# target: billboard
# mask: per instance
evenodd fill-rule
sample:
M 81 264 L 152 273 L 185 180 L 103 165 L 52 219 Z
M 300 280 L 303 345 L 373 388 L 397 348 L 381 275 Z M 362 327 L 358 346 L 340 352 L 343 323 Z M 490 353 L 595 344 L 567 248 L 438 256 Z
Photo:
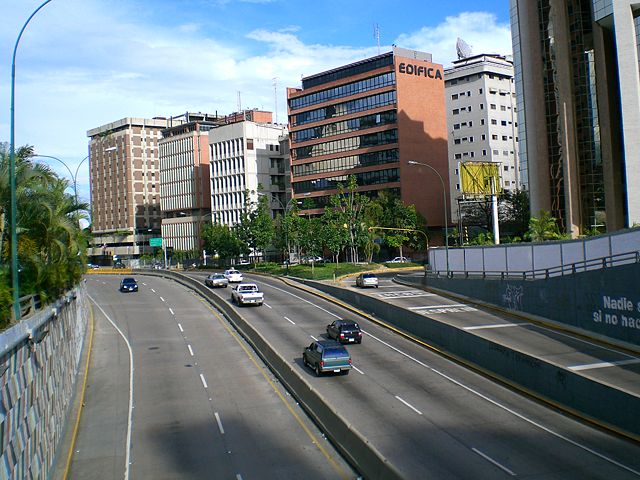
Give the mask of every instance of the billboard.
M 461 162 L 459 167 L 461 186 L 461 190 L 463 195 L 487 196 L 501 193 L 500 170 L 500 164 L 493 162 Z

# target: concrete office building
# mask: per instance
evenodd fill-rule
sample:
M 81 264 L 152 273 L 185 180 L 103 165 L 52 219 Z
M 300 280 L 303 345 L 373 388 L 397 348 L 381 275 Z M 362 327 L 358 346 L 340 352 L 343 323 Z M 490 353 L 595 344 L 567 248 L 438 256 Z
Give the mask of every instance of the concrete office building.
M 515 190 L 521 187 L 519 180 L 517 120 L 513 75 L 513 62 L 505 56 L 486 54 L 480 54 L 454 61 L 451 67 L 445 70 L 445 88 L 447 111 L 447 123 L 449 132 L 448 145 L 452 219 L 458 219 L 459 203 L 462 199 L 460 176 L 460 162 L 492 162 L 500 164 L 501 181 L 498 189 Z
M 270 195 L 274 198 L 280 198 L 284 196 L 287 188 L 285 171 L 287 166 L 280 144 L 281 137 L 287 133 L 286 126 L 271 123 L 271 114 L 266 122 L 243 121 L 218 127 L 209 131 L 209 139 L 211 162 L 211 211 L 214 222 L 231 226 L 239 222 L 245 209 L 246 202 L 257 202 L 259 186 L 263 187 L 261 192 Z M 244 198 L 248 190 L 250 198 Z
M 511 0 L 511 16 L 519 123 L 520 157 L 523 181 L 530 191 L 532 215 L 536 215 L 542 209 L 551 211 L 568 233 L 575 237 L 588 229 L 597 228 L 613 231 L 640 223 L 640 137 L 640 77 L 639 64 L 640 34 L 640 2 L 624 0 Z
M 92 222 L 92 244 L 87 255 L 96 263 L 108 264 L 117 259 L 137 258 L 141 254 L 150 252 L 149 239 L 160 236 L 161 225 L 158 145 L 161 138 L 161 131 L 168 125 L 165 118 L 148 119 L 127 117 L 88 131 Z
M 426 167 L 409 165 L 407 161 L 416 161 L 432 166 L 443 178 L 448 197 L 447 127 L 446 122 L 443 67 L 432 62 L 431 54 L 394 47 L 393 51 L 301 79 L 303 88 L 289 88 L 287 93 L 291 154 L 291 177 L 293 197 L 299 200 L 309 199 L 315 208 L 306 213 L 322 213 L 331 195 L 338 193 L 338 184 L 346 185 L 349 175 L 355 176 L 361 192 L 373 197 L 381 190 L 393 191 L 407 204 L 415 204 L 418 211 L 427 219 L 428 225 L 439 233 L 444 223 L 444 211 L 442 186 L 437 176 Z
M 168 118 L 169 127 L 162 131 L 162 138 L 159 142 L 161 207 L 162 217 L 162 237 L 166 246 L 183 251 L 202 250 L 201 230 L 205 222 L 211 222 L 210 162 L 208 136 L 211 129 L 217 127 L 223 119 L 214 115 L 187 112 L 181 116 Z

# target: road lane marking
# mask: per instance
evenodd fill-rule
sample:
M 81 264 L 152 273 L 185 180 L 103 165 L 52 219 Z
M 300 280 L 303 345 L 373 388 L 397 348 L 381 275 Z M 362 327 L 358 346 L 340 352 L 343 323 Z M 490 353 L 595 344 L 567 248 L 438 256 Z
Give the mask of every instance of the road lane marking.
M 491 463 L 505 472 L 512 476 L 516 476 L 516 474 L 512 471 L 498 462 L 494 460 L 487 455 L 475 448 L 472 448 L 472 451 L 479 455 Z
M 422 415 L 422 412 L 400 397 L 396 395 L 395 398 L 417 413 L 417 414 Z
M 272 309 L 272 308 L 269 304 L 265 303 L 262 304 L 264 305 L 270 309 Z
M 165 302 L 165 299 L 161 296 L 159 297 L 162 302 Z
M 318 341 L 318 339 L 312 335 L 309 336 L 315 341 Z
M 148 285 L 146 283 L 142 282 L 142 285 L 144 286 Z
M 263 286 L 266 286 L 291 296 L 314 307 L 319 309 L 328 314 L 336 318 L 341 319 L 342 317 L 316 304 L 297 295 L 290 292 L 274 286 L 267 284 L 263 284 Z
M 236 474 L 236 480 L 243 480 L 242 476 L 240 474 Z
M 225 434 L 225 432 L 222 424 L 221 419 L 217 411 L 214 414 L 219 430 L 221 434 Z
M 205 389 L 209 388 L 208 387 L 208 386 L 203 374 L 201 372 L 200 377 L 201 381 Z
M 640 363 L 640 359 L 636 358 L 636 359 L 623 360 L 610 362 L 604 362 L 589 364 L 571 366 L 567 367 L 569 369 L 573 371 L 580 371 L 594 369 L 602 368 L 606 368 L 614 366 L 634 364 Z
M 179 322 L 178 325 L 178 326 L 181 332 L 183 333 L 184 331 L 182 326 Z
M 187 346 L 191 356 L 194 356 L 194 353 L 192 349 L 191 345 L 188 344 Z M 206 386 L 205 387 L 206 389 Z
M 285 315 L 284 319 L 285 319 L 292 324 L 295 325 L 295 322 L 294 322 L 287 317 Z
M 129 480 L 130 453 L 131 447 L 132 421 L 133 401 L 133 355 L 131 346 L 127 338 L 106 313 L 102 307 L 88 293 L 88 296 L 91 300 L 94 303 L 123 339 L 129 352 L 129 361 L 130 365 L 129 374 L 129 401 L 128 410 L 127 429 L 125 453 L 125 466 L 124 479 Z
M 175 315 L 174 310 L 173 312 L 172 308 L 169 308 L 170 313 L 173 315 Z
M 504 324 L 496 324 L 484 325 L 464 327 L 463 329 L 466 330 L 474 330 L 487 329 L 502 328 L 522 326 L 531 325 L 527 323 L 506 323 Z
M 433 309 L 448 308 L 461 307 L 465 307 L 469 305 L 463 304 L 444 304 L 442 305 L 418 306 L 414 307 L 409 307 L 406 309 L 411 310 Z
M 364 372 L 358 368 L 356 366 L 352 364 L 352 368 L 361 374 L 364 375 Z
M 156 293 L 155 289 L 152 288 L 151 291 L 154 293 Z
M 391 292 L 376 293 L 376 295 L 382 298 L 386 298 L 390 299 L 395 298 L 407 298 L 426 297 L 436 296 L 432 293 L 419 293 L 415 291 L 395 291 Z

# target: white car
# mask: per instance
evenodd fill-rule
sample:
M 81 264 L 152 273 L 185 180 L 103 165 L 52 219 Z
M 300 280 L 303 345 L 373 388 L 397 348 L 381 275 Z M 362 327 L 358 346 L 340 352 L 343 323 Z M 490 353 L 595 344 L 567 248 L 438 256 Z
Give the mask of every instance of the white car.
M 231 296 L 231 301 L 239 306 L 248 305 L 255 305 L 260 306 L 263 304 L 264 294 L 259 289 L 257 285 L 253 283 L 241 283 L 232 289 Z
M 406 263 L 411 262 L 411 259 L 401 256 L 400 257 L 396 257 L 391 260 L 386 261 L 385 263 Z
M 240 271 L 233 269 L 228 269 L 230 270 L 225 270 L 224 275 L 227 279 L 228 279 L 229 283 L 239 283 L 243 281 L 243 275 Z

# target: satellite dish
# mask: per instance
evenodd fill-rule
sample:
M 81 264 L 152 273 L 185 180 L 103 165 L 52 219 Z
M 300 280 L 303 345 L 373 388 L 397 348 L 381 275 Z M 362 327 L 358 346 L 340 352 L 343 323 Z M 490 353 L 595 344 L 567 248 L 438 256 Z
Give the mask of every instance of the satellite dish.
M 459 60 L 462 59 L 472 56 L 472 47 L 469 45 L 462 39 L 458 37 L 457 40 L 456 46 L 457 54 Z

